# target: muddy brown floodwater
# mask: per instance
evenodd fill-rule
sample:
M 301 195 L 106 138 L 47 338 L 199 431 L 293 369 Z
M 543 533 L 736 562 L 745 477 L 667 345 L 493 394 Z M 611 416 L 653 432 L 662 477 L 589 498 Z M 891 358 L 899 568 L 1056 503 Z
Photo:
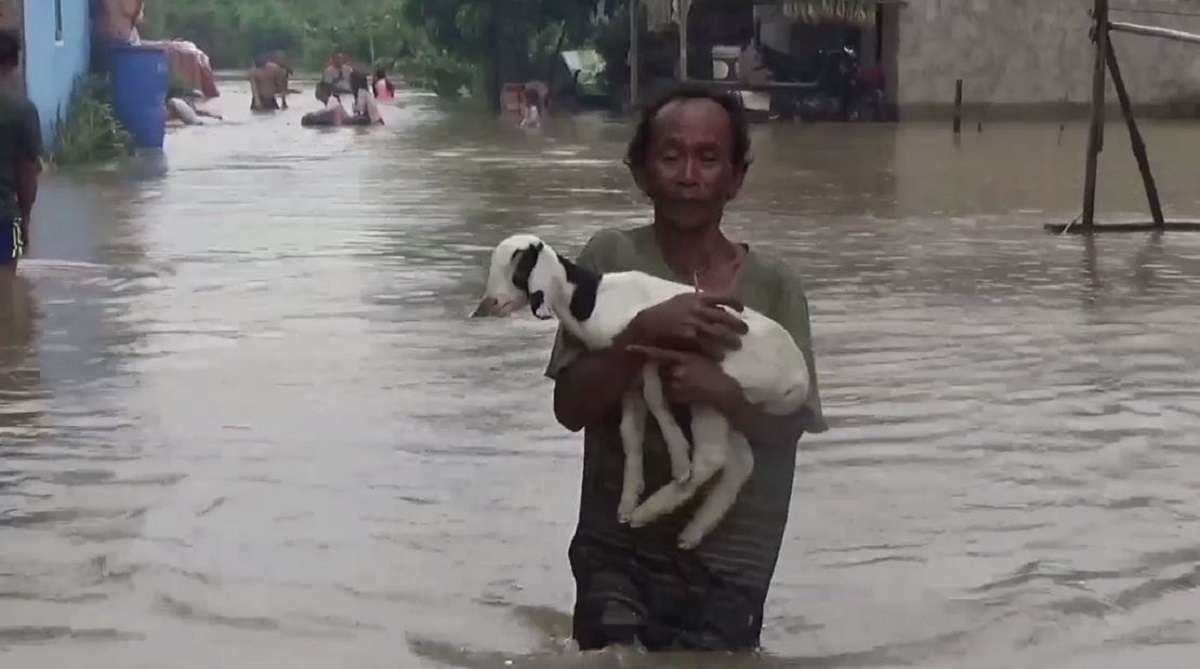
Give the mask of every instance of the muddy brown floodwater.
M 789 529 L 767 610 L 763 656 L 700 660 L 610 652 L 581 657 L 568 643 L 573 588 L 565 555 L 578 502 L 581 439 L 555 425 L 543 376 L 554 325 L 524 318 L 506 322 L 465 318 L 480 293 L 489 247 L 511 232 L 530 229 L 570 254 L 601 226 L 636 224 L 647 215 L 619 160 L 629 126 L 599 118 L 553 119 L 540 134 L 524 134 L 509 120 L 441 110 L 431 98 L 414 97 L 379 130 L 312 131 L 298 126 L 308 92 L 291 112 L 251 119 L 244 87 L 229 85 L 220 104 L 229 120 L 172 133 L 164 160 L 144 159 L 125 169 L 47 177 L 38 209 L 35 258 L 24 266 L 24 280 L 0 295 L 0 665 L 6 668 L 645 667 L 1191 667 L 1200 659 L 1200 501 L 1200 236 L 1104 236 L 1093 242 L 1042 234 L 1042 222 L 1069 220 L 1079 210 L 1084 128 L 991 124 L 953 144 L 947 125 L 755 128 L 756 163 L 729 223 L 735 234 L 784 257 L 808 283 L 830 433 L 803 440 Z M 1147 139 L 1170 214 L 1200 216 L 1194 157 L 1200 152 L 1200 126 L 1150 125 Z M 1101 213 L 1137 217 L 1145 210 L 1122 128 L 1112 125 L 1101 180 Z

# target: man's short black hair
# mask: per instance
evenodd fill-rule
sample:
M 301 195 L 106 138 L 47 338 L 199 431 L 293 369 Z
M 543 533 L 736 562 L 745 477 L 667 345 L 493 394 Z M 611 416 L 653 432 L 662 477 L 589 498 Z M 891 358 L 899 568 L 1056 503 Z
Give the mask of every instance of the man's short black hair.
M 674 88 L 648 105 L 643 107 L 632 139 L 629 144 L 626 157 L 626 164 L 635 169 L 644 169 L 651 142 L 651 134 L 653 123 L 659 111 L 673 102 L 689 100 L 711 100 L 725 109 L 729 118 L 731 134 L 733 139 L 732 158 L 735 165 L 748 168 L 750 161 L 750 145 L 749 126 L 745 110 L 740 98 L 732 93 L 716 92 L 695 84 L 683 84 Z
M 16 30 L 8 28 L 0 28 L 0 66 L 11 67 L 16 66 L 20 61 L 20 56 L 22 45 L 21 34 Z

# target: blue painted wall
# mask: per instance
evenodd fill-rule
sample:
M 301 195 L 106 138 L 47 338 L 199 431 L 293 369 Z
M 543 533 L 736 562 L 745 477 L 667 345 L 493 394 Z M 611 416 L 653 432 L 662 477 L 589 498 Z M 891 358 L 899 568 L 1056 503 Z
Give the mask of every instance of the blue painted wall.
M 48 149 L 52 144 L 54 124 L 66 113 L 71 94 L 79 76 L 88 71 L 91 39 L 89 0 L 24 0 L 25 65 L 26 93 L 38 108 L 42 123 L 42 133 Z M 61 7 L 61 35 L 58 34 L 58 11 Z

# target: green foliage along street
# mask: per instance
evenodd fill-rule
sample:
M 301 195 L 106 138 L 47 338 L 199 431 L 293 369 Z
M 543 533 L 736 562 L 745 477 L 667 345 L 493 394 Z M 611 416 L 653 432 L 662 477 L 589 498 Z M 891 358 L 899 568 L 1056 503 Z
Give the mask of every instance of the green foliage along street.
M 461 88 L 496 105 L 501 82 L 547 78 L 557 51 L 591 46 L 597 31 L 597 19 L 612 10 L 613 0 L 441 0 L 157 0 L 148 0 L 144 30 L 147 37 L 189 39 L 207 52 L 215 69 L 248 69 L 257 53 L 277 49 L 286 50 L 296 70 L 319 71 L 332 51 L 346 52 L 362 64 L 381 64 L 403 74 L 410 83 L 453 98 Z

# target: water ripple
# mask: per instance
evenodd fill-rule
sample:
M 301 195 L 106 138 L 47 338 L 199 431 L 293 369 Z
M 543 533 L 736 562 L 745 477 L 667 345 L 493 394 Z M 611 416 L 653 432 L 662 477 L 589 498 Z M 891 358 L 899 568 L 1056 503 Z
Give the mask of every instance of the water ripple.
M 375 132 L 310 132 L 295 123 L 312 100 L 274 118 L 249 116 L 244 83 L 232 82 L 219 102 L 230 121 L 171 133 L 165 161 L 83 176 L 50 175 L 39 203 L 39 242 L 21 280 L 0 290 L 0 642 L 6 666 L 210 666 L 836 667 L 1191 666 L 1197 657 L 1200 548 L 1187 531 L 1197 519 L 1200 345 L 1200 241 L 1181 235 L 1083 240 L 1040 235 L 1040 223 L 1074 216 L 1083 130 L 1023 125 L 992 128 L 955 148 L 940 127 L 754 128 L 757 162 L 730 216 L 730 230 L 789 263 L 808 285 L 824 401 L 833 431 L 803 440 L 787 537 L 766 614 L 763 655 L 711 658 L 574 653 L 569 642 L 572 584 L 565 554 L 579 494 L 580 439 L 554 424 L 544 368 L 555 325 L 524 316 L 505 322 L 469 320 L 492 244 L 517 229 L 535 232 L 572 254 L 601 226 L 640 224 L 647 215 L 620 161 L 629 127 L 604 117 L 554 118 L 538 137 L 515 132 L 510 120 L 447 111 L 424 95 L 385 111 L 389 124 Z M 1200 210 L 1189 166 L 1200 136 L 1191 126 L 1148 125 L 1164 199 L 1183 212 Z M 1136 174 L 1114 160 L 1103 175 L 1105 212 L 1136 215 L 1143 207 Z

